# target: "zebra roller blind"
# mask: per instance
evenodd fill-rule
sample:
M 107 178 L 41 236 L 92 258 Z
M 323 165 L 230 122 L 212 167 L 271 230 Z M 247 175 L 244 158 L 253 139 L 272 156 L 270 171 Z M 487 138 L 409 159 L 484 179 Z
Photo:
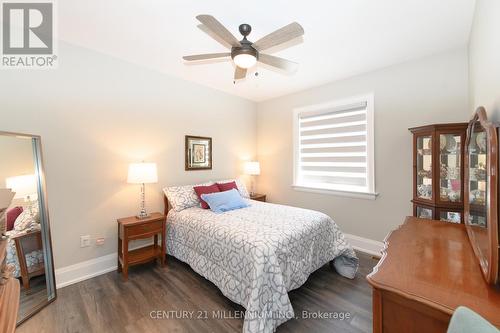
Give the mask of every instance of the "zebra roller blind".
M 361 100 L 345 104 L 326 105 L 296 112 L 295 185 L 313 188 L 353 192 L 373 192 L 373 118 L 370 98 L 362 98 Z

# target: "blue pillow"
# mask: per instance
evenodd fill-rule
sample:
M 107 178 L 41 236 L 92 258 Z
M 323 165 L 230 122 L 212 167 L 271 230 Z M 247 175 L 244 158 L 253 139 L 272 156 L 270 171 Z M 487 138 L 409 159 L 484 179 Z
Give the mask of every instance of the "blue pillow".
M 241 196 L 237 189 L 233 189 L 226 191 L 207 194 L 202 194 L 201 199 L 205 201 L 209 206 L 212 211 L 216 213 L 220 213 L 232 210 L 243 208 L 250 206 Z

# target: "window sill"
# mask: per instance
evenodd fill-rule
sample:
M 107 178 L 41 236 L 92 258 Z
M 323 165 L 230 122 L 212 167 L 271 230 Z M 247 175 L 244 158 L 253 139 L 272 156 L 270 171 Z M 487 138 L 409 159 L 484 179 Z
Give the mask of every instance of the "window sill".
M 379 194 L 379 193 L 358 192 L 337 190 L 326 189 L 311 187 L 296 185 L 292 185 L 292 188 L 297 191 L 308 192 L 322 194 L 338 196 L 351 198 L 371 200 L 375 200 Z

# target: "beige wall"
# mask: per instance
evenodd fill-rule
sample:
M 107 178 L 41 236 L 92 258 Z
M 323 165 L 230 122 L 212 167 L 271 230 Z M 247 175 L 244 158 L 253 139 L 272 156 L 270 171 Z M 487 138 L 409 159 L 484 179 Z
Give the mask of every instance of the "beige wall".
M 496 0 L 477 0 L 476 4 L 476 8 L 469 47 L 470 71 L 470 84 L 471 104 L 473 108 L 483 105 L 493 120 L 500 122 L 500 39 L 499 35 L 500 29 L 499 21 L 500 17 L 500 1 Z
M 168 184 L 183 184 L 240 175 L 242 159 L 254 157 L 256 150 L 256 111 L 254 103 L 214 90 L 164 75 L 86 49 L 60 44 L 60 66 L 57 70 L 35 71 L 2 71 L 0 78 L 0 92 L 2 100 L 0 129 L 5 131 L 24 132 L 41 135 L 47 179 L 48 199 L 56 268 L 116 252 L 116 218 L 137 214 L 139 201 L 139 186 L 126 183 L 128 163 L 144 160 L 158 163 L 159 183 L 147 186 L 147 207 L 153 211 L 163 210 L 161 188 Z M 184 171 L 184 138 L 186 134 L 213 137 L 213 171 Z M 106 245 L 80 248 L 80 236 L 87 234 L 96 237 L 106 237 Z
M 331 216 L 340 226 L 344 232 L 376 240 L 382 240 L 387 233 L 402 222 L 405 216 L 411 214 L 410 202 L 412 181 L 411 136 L 407 128 L 431 123 L 468 121 L 471 114 L 468 103 L 467 49 L 465 48 L 398 65 L 367 74 L 336 82 L 298 93 L 278 98 L 258 104 L 257 120 L 258 156 L 261 163 L 262 175 L 258 178 L 259 191 L 267 193 L 270 201 L 319 210 Z M 295 191 L 291 188 L 293 168 L 292 113 L 294 108 L 365 94 L 373 91 L 375 99 L 375 143 L 376 191 L 381 194 L 375 201 Z

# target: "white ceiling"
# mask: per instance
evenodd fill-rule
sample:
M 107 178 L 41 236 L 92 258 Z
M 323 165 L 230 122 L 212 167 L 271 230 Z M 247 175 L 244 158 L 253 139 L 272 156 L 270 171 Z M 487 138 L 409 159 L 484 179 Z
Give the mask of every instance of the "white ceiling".
M 58 34 L 60 39 L 130 61 L 165 73 L 208 86 L 255 101 L 260 101 L 319 85 L 343 78 L 465 45 L 468 41 L 473 15 L 475 0 L 333 0 L 326 1 L 243 0 L 107 0 L 97 1 L 65 0 L 58 2 Z M 253 71 L 258 70 L 259 76 L 249 75 L 245 81 L 234 84 L 232 80 L 234 69 L 230 61 L 219 61 L 206 64 L 188 65 L 180 58 L 184 55 L 225 51 L 224 47 L 197 28 L 198 22 L 194 17 L 199 14 L 212 14 L 239 39 L 238 25 L 242 23 L 250 23 L 254 29 L 248 39 L 253 41 L 293 21 L 299 22 L 305 29 L 304 39 L 292 42 L 290 48 L 279 50 L 272 54 L 300 63 L 297 72 L 291 75 L 284 75 L 259 65 Z

